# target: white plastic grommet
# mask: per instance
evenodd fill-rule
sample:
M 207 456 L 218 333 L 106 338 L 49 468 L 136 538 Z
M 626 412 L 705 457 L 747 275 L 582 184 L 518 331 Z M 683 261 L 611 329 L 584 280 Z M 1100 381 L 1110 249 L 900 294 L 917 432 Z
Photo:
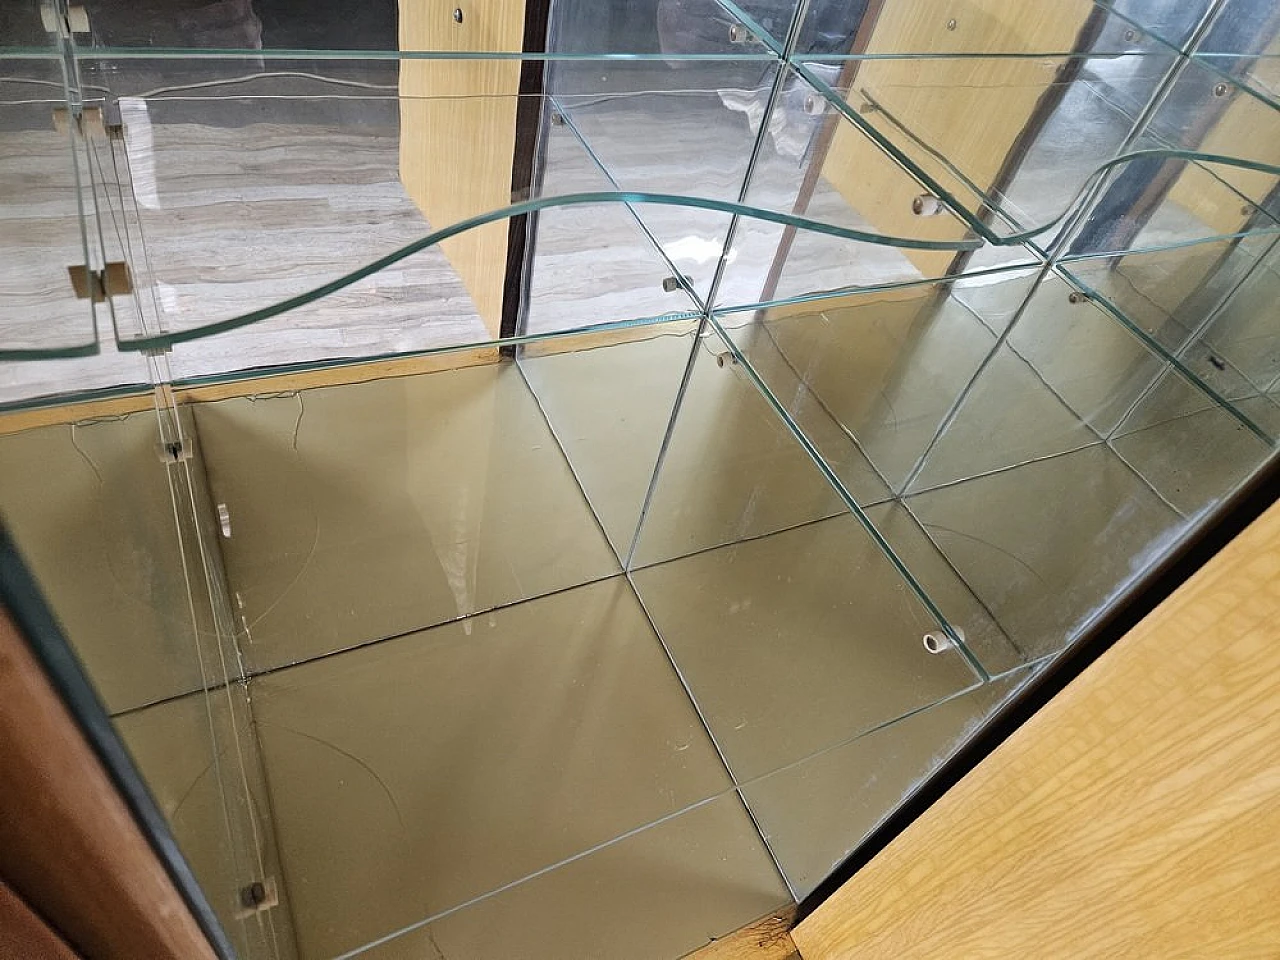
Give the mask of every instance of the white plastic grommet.
M 932 654 L 941 654 L 954 647 L 955 643 L 946 632 L 939 630 L 926 633 L 922 638 L 925 649 Z M 957 634 L 962 641 L 964 637 L 963 631 L 956 629 Z

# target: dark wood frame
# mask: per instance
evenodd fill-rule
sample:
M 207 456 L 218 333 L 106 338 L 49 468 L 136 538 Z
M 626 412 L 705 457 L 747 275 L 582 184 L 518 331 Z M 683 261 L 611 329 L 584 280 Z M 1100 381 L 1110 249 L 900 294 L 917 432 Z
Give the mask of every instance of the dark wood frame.
M 0 527 L 0 878 L 73 949 L 88 958 L 133 957 L 155 960 L 234 960 L 234 951 L 111 722 L 6 530 Z

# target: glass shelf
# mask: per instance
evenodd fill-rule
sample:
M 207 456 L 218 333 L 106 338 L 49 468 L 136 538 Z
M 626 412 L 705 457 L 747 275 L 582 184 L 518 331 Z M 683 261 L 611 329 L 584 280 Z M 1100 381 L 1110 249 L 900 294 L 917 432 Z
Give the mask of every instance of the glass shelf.
M 12 524 L 238 948 L 251 960 L 419 949 L 476 954 L 471 929 L 512 923 L 503 903 L 625 870 L 670 890 L 673 872 L 718 888 L 723 914 L 683 895 L 660 925 L 680 956 L 726 917 L 749 921 L 809 886 L 1029 675 L 1068 648 L 1275 455 L 1280 434 L 1280 79 L 1275 15 L 1261 4 L 1129 0 L 871 4 L 784 0 L 555 0 L 542 27 L 503 5 L 225 2 L 95 3 L 50 32 L 36 2 L 10 3 L 1 40 L 0 509 Z M 128 277 L 105 298 L 77 297 L 67 266 Z M 279 906 L 245 912 L 245 884 L 276 881 Z

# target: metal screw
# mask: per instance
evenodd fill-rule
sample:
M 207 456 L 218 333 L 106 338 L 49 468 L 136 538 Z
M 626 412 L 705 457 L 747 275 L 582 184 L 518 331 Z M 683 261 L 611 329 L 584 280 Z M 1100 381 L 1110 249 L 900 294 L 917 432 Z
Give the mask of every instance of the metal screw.
M 464 18 L 463 10 L 460 8 L 455 8 L 453 12 L 453 18 L 455 22 L 460 24 L 463 22 Z
M 946 28 L 949 31 L 954 31 L 957 27 L 957 22 L 954 18 L 947 21 Z
M 1228 90 L 1227 83 L 1221 82 L 1214 86 L 1213 91 L 1213 95 L 1216 97 L 1220 97 L 1225 96 Z
M 1080 292 L 1071 292 L 1068 297 L 1069 303 L 1076 304 L 1082 302 L 1086 299 Z
M 1131 29 L 1125 31 L 1123 37 L 1125 41 L 1131 43 L 1135 40 L 1137 35 L 1135 31 Z

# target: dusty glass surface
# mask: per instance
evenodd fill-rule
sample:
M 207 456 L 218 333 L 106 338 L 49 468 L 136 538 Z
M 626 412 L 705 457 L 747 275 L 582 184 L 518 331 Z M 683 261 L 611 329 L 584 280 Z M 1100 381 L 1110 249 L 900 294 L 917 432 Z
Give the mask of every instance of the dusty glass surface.
M 1274 458 L 1280 426 L 1278 15 L 1261 0 L 844 4 L 815 0 L 552 0 L 545 26 L 504 5 L 251 1 L 0 5 L 0 508 L 243 957 L 677 957 L 809 890 L 1025 677 L 1071 644 Z

